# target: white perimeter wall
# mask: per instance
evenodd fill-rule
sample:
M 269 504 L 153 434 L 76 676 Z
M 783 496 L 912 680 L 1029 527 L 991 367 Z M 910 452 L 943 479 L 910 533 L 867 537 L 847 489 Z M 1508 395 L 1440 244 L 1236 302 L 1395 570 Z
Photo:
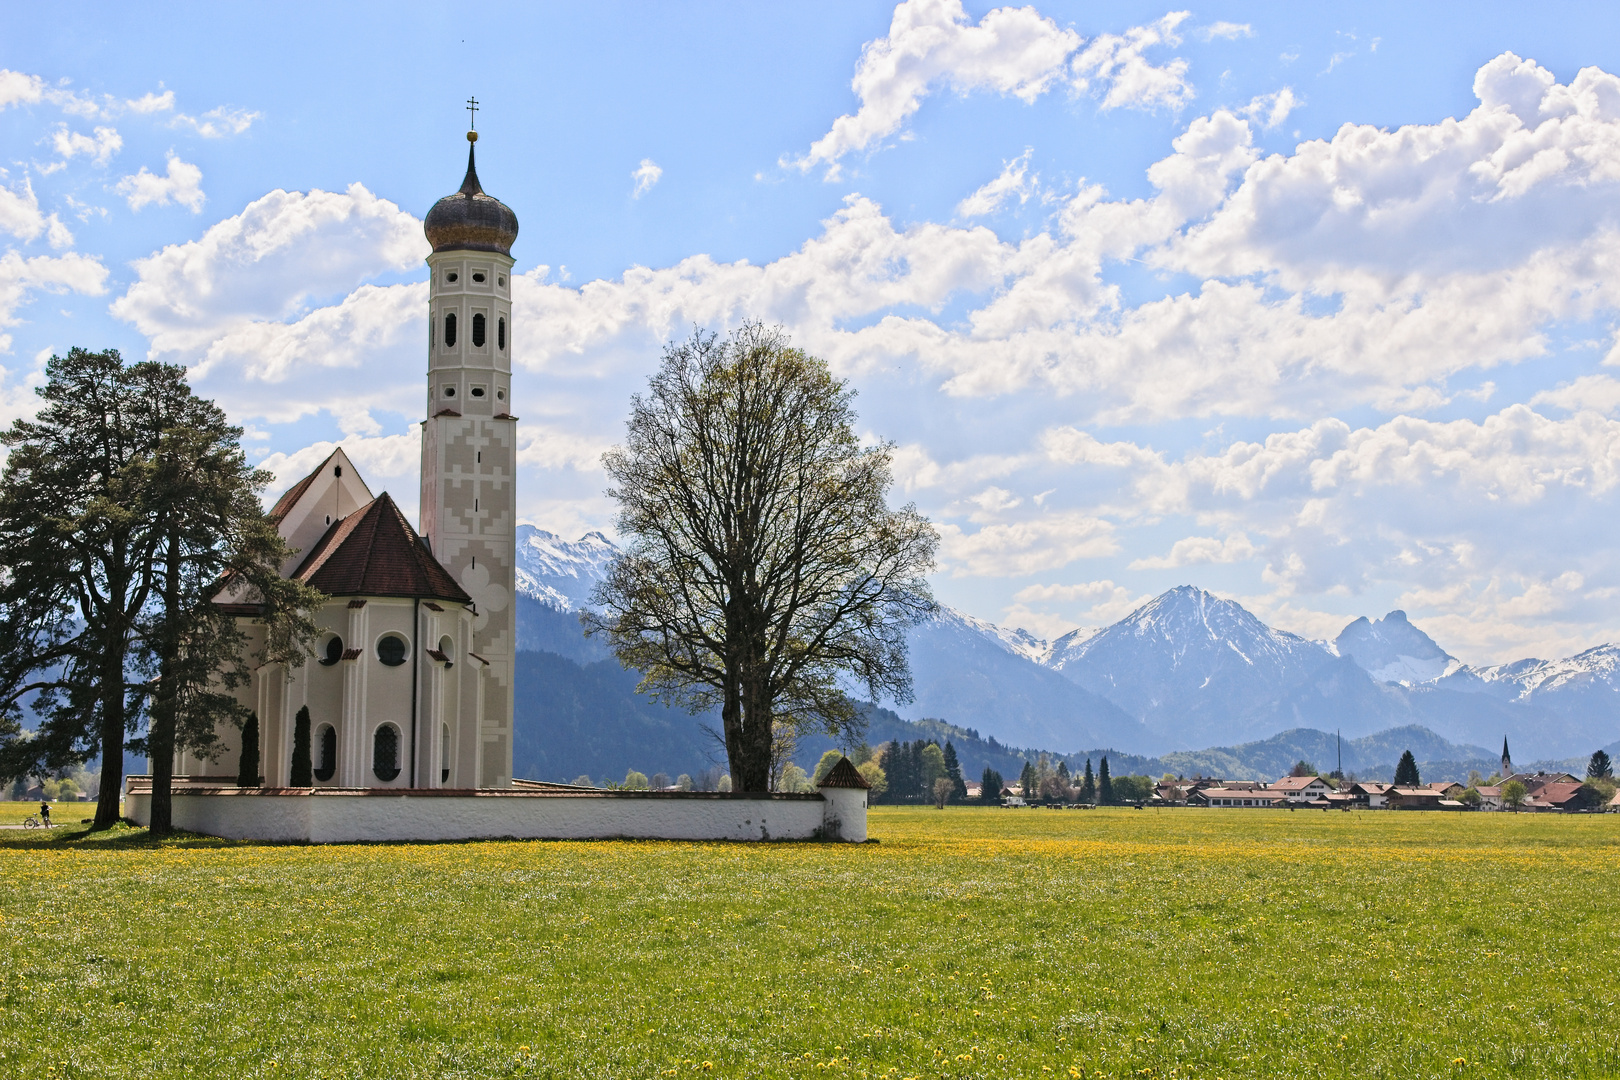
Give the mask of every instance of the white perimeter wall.
M 439 841 L 504 838 L 537 839 L 808 840 L 866 841 L 866 790 L 827 787 L 818 795 L 750 797 L 704 793 L 644 795 L 629 793 L 564 794 L 499 791 L 454 794 L 243 789 L 222 788 L 199 792 L 174 792 L 172 820 L 177 829 L 224 838 L 298 842 Z M 126 815 L 140 825 L 150 823 L 150 788 L 131 779 L 126 797 Z

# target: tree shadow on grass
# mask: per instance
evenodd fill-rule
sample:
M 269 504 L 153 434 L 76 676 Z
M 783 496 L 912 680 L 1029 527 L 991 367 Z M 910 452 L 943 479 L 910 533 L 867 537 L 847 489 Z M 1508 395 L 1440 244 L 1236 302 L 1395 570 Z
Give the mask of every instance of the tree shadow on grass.
M 0 850 L 59 850 L 64 848 L 77 851 L 122 851 L 167 848 L 202 849 L 238 847 L 248 843 L 177 831 L 162 839 L 152 837 L 146 828 L 126 822 L 121 822 L 110 828 L 96 831 L 86 824 L 56 826 L 49 830 L 8 830 L 0 836 Z

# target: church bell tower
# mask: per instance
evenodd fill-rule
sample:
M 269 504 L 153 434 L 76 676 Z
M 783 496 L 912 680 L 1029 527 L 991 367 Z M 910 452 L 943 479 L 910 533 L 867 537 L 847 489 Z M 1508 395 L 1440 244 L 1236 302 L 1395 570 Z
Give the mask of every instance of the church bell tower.
M 468 130 L 469 159 L 461 189 L 437 202 L 425 217 L 425 233 L 431 245 L 426 416 L 422 442 L 421 533 L 438 559 L 476 604 L 472 642 L 458 683 L 464 706 L 477 716 L 478 738 L 463 740 L 446 757 L 447 787 L 506 787 L 512 780 L 513 665 L 515 649 L 515 420 L 511 397 L 511 352 L 514 341 L 511 299 L 511 247 L 519 231 L 514 211 L 482 190 L 475 168 L 476 130 Z

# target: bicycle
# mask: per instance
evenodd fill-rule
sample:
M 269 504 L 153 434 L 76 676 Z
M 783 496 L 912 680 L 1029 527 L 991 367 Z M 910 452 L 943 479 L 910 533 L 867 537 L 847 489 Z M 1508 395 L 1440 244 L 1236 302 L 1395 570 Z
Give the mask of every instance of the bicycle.
M 44 827 L 38 816 L 29 816 L 24 819 L 23 826 L 26 829 L 36 829 Z

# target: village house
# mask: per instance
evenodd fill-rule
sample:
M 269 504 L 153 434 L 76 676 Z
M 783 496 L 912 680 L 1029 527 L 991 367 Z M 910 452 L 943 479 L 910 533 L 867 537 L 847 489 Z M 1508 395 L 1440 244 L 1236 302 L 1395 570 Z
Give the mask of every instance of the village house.
M 1354 782 L 1346 790 L 1368 809 L 1386 809 L 1386 795 L 1392 785 L 1375 782 Z
M 1331 784 L 1319 776 L 1286 776 L 1274 783 L 1269 790 L 1284 794 L 1291 804 L 1306 803 L 1322 798 L 1336 789 Z

